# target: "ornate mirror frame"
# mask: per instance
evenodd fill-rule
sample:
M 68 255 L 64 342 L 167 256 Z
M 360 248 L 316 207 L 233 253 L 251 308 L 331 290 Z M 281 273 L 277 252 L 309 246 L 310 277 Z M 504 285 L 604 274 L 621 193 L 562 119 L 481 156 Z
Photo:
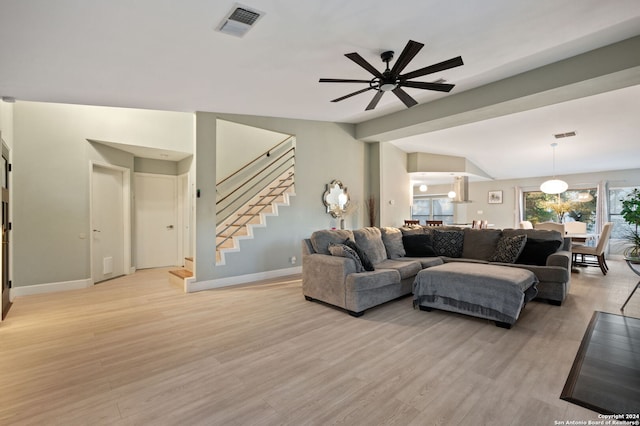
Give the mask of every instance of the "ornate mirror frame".
M 350 202 L 350 197 L 346 188 L 340 180 L 334 180 L 328 184 L 322 198 L 323 202 L 326 207 L 328 213 L 335 218 L 341 218 L 346 212 L 346 210 Z

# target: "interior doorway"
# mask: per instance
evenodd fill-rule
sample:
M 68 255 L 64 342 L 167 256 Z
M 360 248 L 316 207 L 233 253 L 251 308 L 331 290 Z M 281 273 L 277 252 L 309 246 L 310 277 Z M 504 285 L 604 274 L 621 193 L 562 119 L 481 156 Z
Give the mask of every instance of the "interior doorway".
M 92 164 L 91 187 L 91 254 L 92 263 L 91 273 L 94 284 L 129 273 L 130 263 L 130 173 L 128 169 L 110 165 Z

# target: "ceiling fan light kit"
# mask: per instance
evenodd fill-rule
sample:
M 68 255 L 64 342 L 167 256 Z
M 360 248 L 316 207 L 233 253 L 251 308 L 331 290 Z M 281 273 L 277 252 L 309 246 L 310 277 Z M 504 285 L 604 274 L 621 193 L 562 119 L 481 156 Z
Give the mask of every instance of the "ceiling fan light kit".
M 365 110 L 370 110 L 374 109 L 385 92 L 391 91 L 409 108 L 419 103 L 401 88 L 405 87 L 446 92 L 451 91 L 455 85 L 438 82 L 417 82 L 408 80 L 463 65 L 463 61 L 460 56 L 407 73 L 401 74 L 404 69 L 422 48 L 425 45 L 410 39 L 391 69 L 389 65 L 394 56 L 394 51 L 385 51 L 380 55 L 382 60 L 386 65 L 386 70 L 380 72 L 356 52 L 345 54 L 345 56 L 366 70 L 374 76 L 371 80 L 320 78 L 319 83 L 368 83 L 369 87 L 362 89 L 332 100 L 331 102 L 338 102 L 370 90 L 376 90 L 376 94 L 368 105 Z

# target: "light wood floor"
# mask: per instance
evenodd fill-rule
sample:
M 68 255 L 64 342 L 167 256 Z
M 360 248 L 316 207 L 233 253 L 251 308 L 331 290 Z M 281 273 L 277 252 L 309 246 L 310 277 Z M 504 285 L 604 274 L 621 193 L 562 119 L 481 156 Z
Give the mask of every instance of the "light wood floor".
M 598 268 L 581 269 L 573 274 L 570 295 L 562 307 L 536 302 L 528 304 L 512 330 L 497 328 L 492 322 L 450 313 L 413 310 L 410 297 L 368 311 L 359 319 L 323 305 L 303 300 L 299 276 L 261 284 L 188 294 L 168 283 L 166 270 L 147 270 L 83 290 L 16 298 L 5 322 L 0 323 L 0 425 L 133 425 L 137 424 L 170 425 L 316 425 L 337 424 L 360 425 L 553 425 L 555 421 L 596 419 L 598 414 L 558 399 L 593 310 L 616 313 L 638 279 L 622 261 L 610 260 L 610 273 L 604 278 Z M 640 293 L 629 302 L 625 314 L 640 318 Z

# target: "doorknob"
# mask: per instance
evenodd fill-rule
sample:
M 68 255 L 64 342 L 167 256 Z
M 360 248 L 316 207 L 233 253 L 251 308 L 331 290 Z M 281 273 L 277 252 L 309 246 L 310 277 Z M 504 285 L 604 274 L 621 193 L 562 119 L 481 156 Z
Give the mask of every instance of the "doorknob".
M 102 231 L 95 229 L 93 229 L 93 232 L 98 232 L 98 233 Z
M 173 225 L 169 225 L 165 228 L 169 229 L 173 229 L 175 227 Z

